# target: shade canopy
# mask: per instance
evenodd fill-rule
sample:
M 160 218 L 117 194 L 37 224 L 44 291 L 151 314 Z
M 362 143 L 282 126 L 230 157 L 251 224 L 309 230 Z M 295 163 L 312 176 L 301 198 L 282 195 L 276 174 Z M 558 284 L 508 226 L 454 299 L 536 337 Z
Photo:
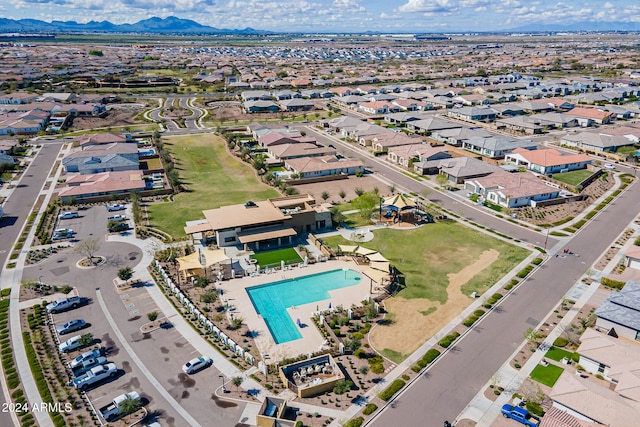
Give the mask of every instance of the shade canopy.
M 378 252 L 375 253 L 367 255 L 367 258 L 372 262 L 376 261 L 379 262 L 386 262 L 388 261 L 383 255 Z
M 358 248 L 358 246 L 356 245 L 338 245 L 338 247 L 342 253 L 354 253 Z
M 404 194 L 398 194 L 387 198 L 383 200 L 383 205 L 388 206 L 394 206 L 399 209 L 412 208 L 417 206 L 417 205 L 414 199 Z
M 388 273 L 390 272 L 390 262 L 374 261 L 370 262 L 369 266 L 374 269 Z
M 224 250 L 220 249 L 216 250 L 207 249 L 202 251 L 201 251 L 204 261 L 204 266 L 207 267 L 226 261 L 230 259 L 226 254 Z
M 374 281 L 381 285 L 383 284 L 384 280 L 388 275 L 388 274 L 389 273 L 378 270 L 371 268 L 369 268 L 362 273 Z
M 355 251 L 356 254 L 366 256 L 376 253 L 378 251 L 360 246 Z

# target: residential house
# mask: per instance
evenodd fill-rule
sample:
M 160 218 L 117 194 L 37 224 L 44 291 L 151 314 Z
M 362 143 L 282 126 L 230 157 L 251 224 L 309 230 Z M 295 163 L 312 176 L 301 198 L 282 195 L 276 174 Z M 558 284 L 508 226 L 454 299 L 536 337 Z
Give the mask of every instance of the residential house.
M 280 101 L 279 102 L 280 107 L 284 110 L 289 112 L 294 111 L 309 111 L 315 108 L 315 102 L 308 99 L 295 98 L 291 99 L 288 99 Z
M 531 102 L 535 103 L 546 104 L 550 106 L 557 111 L 568 111 L 574 108 L 575 104 L 566 100 L 562 98 L 544 98 L 540 99 L 536 99 Z
M 476 137 L 481 138 L 487 138 L 494 135 L 481 127 L 468 127 L 460 127 L 438 130 L 434 130 L 429 137 L 439 142 L 443 142 L 456 147 L 461 147 L 466 140 Z
M 581 133 L 567 134 L 561 138 L 561 144 L 573 147 L 577 147 L 586 150 L 599 152 L 604 151 L 615 152 L 619 147 L 635 145 L 633 141 L 624 136 L 616 135 L 607 135 L 602 133 L 590 132 L 579 132 Z
M 288 90 L 280 90 L 282 91 L 277 91 L 272 93 L 272 95 L 276 100 L 280 101 L 285 100 L 289 100 L 293 99 L 302 98 L 302 96 L 299 92 Z
M 481 94 L 466 94 L 462 95 L 459 95 L 453 98 L 453 101 L 468 106 L 487 105 L 491 104 L 491 100 L 485 96 Z
M 90 146 L 116 143 L 120 143 L 135 142 L 132 138 L 131 134 L 98 133 L 96 134 L 86 135 L 75 138 L 75 142 L 83 148 L 83 149 Z
M 218 247 L 233 246 L 239 246 L 245 249 L 257 250 L 285 246 L 291 246 L 294 242 L 293 238 L 299 234 L 325 230 L 331 227 L 331 212 L 325 207 L 321 205 L 316 205 L 315 199 L 309 194 L 298 195 L 275 198 L 257 202 L 249 201 L 243 204 L 223 206 L 219 208 L 203 211 L 205 220 L 198 224 L 185 226 L 185 233 L 193 237 L 209 232 L 213 234 Z
M 536 120 L 539 125 L 544 127 L 561 129 L 574 127 L 578 126 L 578 121 L 576 117 L 563 114 L 564 113 L 552 112 L 537 114 L 529 118 Z
M 618 337 L 623 337 L 633 341 L 640 341 L 640 282 L 628 281 L 620 291 L 614 291 L 610 293 L 606 300 L 601 303 L 594 313 L 597 317 L 596 324 L 596 328 L 608 331 L 608 334 Z
M 448 116 L 470 121 L 491 121 L 497 119 L 497 112 L 493 108 L 487 107 L 461 107 L 459 108 L 454 108 L 448 111 L 447 114 Z
M 269 155 L 275 159 L 283 161 L 296 158 L 307 157 L 335 156 L 336 153 L 335 149 L 307 142 L 297 142 L 299 143 L 294 143 L 271 145 L 268 150 Z
M 534 117 L 524 116 L 517 116 L 496 120 L 496 129 L 507 130 L 518 133 L 529 135 L 541 134 L 544 129 L 539 120 Z
M 418 112 L 399 112 L 395 113 L 391 113 L 385 114 L 384 118 L 384 122 L 398 126 L 405 126 L 408 122 L 426 119 L 429 117 L 426 114 Z
M 14 135 L 33 134 L 43 130 L 49 117 L 49 113 L 44 111 L 34 110 L 30 110 L 25 112 L 9 112 L 11 113 L 0 114 L 0 135 Z
M 446 175 L 449 181 L 458 184 L 462 184 L 466 180 L 480 177 L 488 175 L 493 172 L 499 170 L 499 167 L 471 157 L 456 157 L 448 159 L 437 160 L 437 169 L 440 173 Z M 414 163 L 414 169 L 416 172 L 423 173 L 423 171 L 431 169 L 432 166 L 428 164 L 429 162 Z
M 380 152 L 385 151 L 392 147 L 396 147 L 406 145 L 412 145 L 424 142 L 418 135 L 408 135 L 402 132 L 385 132 L 383 133 L 377 134 L 362 138 L 360 140 L 361 145 L 365 145 L 370 144 L 374 152 Z
M 382 114 L 386 114 L 390 112 L 396 112 L 400 111 L 400 107 L 389 102 L 383 101 L 371 101 L 367 102 L 363 102 L 359 104 L 359 109 L 367 113 L 377 115 Z
M 532 171 L 540 174 L 547 175 L 575 170 L 584 169 L 592 163 L 592 159 L 588 156 L 584 154 L 570 154 L 564 153 L 552 148 L 548 149 L 529 150 L 521 148 L 517 148 L 505 156 L 505 161 L 509 163 L 513 163 L 517 166 L 523 166 Z
M 603 124 L 607 124 L 611 123 L 614 116 L 612 113 L 598 109 L 592 108 L 576 107 L 564 113 L 577 118 L 579 124 L 584 127 L 592 126 L 592 123 Z
M 330 88 L 329 91 L 335 94 L 339 97 L 342 97 L 352 95 L 356 93 L 356 91 L 355 90 L 348 87 L 336 87 L 334 88 Z
M 359 160 L 339 159 L 335 156 L 321 156 L 319 157 L 308 157 L 291 159 L 285 160 L 285 167 L 289 170 L 296 174 L 301 178 L 308 178 L 338 175 L 355 175 L 364 172 L 364 164 Z
M 308 90 L 302 90 L 301 93 L 303 97 L 303 98 L 318 99 L 325 99 L 333 97 L 333 93 L 327 90 L 314 89 L 310 89 Z
M 80 200 L 107 196 L 127 194 L 133 191 L 143 191 L 147 186 L 142 171 L 134 170 L 105 172 L 94 174 L 83 174 L 75 175 L 66 179 L 66 187 L 60 190 L 58 194 L 62 201 L 66 202 L 74 200 Z
M 130 171 L 139 169 L 139 159 L 138 150 L 136 144 L 122 143 L 114 143 L 106 145 L 90 146 L 83 150 L 74 152 L 68 155 L 62 159 L 62 164 L 67 173 L 74 172 L 78 172 L 81 174 L 95 174 L 104 172 L 119 171 Z
M 362 103 L 367 102 L 368 102 L 368 99 L 362 96 L 358 95 L 344 95 L 346 96 L 342 96 L 333 98 L 334 101 L 345 106 L 357 106 Z
M 465 180 L 465 189 L 473 193 L 481 195 L 484 199 L 501 206 L 508 208 L 514 208 L 526 206 L 535 206 L 535 202 L 558 198 L 559 196 L 559 190 L 546 184 L 531 173 L 511 173 L 501 169 L 486 176 Z
M 252 90 L 250 91 L 244 91 L 241 93 L 241 97 L 244 102 L 251 101 L 256 101 L 260 100 L 265 101 L 270 101 L 272 98 L 271 92 L 262 90 Z
M 324 122 L 324 126 L 336 132 L 341 133 L 343 129 L 347 129 L 359 126 L 360 125 L 365 122 L 361 119 L 349 116 L 342 116 L 327 120 Z
M 633 245 L 624 252 L 625 261 L 625 265 L 628 267 L 636 270 L 640 270 L 640 246 Z
M 500 104 L 492 105 L 492 107 L 497 113 L 501 117 L 511 117 L 519 115 L 523 115 L 525 113 L 523 108 L 521 107 L 521 103 L 506 103 L 504 104 Z
M 445 146 L 441 145 L 432 146 L 431 144 L 415 144 L 411 145 L 396 146 L 388 149 L 387 160 L 408 168 L 410 167 L 410 163 L 435 161 L 452 157 L 450 153 Z
M 244 110 L 248 113 L 275 112 L 281 111 L 278 105 L 271 101 L 257 100 L 255 101 L 247 101 L 243 103 Z
M 392 103 L 398 107 L 403 111 L 417 111 L 429 109 L 427 103 L 422 101 L 415 100 L 409 99 L 402 99 L 398 98 L 393 100 Z
M 523 148 L 529 150 L 535 150 L 538 144 L 530 140 L 525 140 L 502 136 L 492 136 L 487 138 L 473 137 L 463 141 L 462 145 L 464 149 L 480 154 L 483 156 L 494 159 L 501 158 L 510 153 L 517 148 Z
M 457 123 L 447 120 L 431 116 L 431 117 L 425 119 L 407 122 L 407 129 L 418 133 L 422 133 L 427 134 L 446 129 L 462 128 L 462 124 Z
M 315 143 L 315 139 L 311 137 L 302 136 L 299 132 L 292 133 L 288 133 L 284 134 L 280 132 L 273 131 L 262 135 L 258 139 L 258 143 L 260 146 L 268 148 L 273 146 L 286 144 L 307 143 Z
M 615 337 L 588 327 L 580 338 L 580 345 L 576 351 L 580 357 L 578 363 L 584 370 L 595 375 L 600 375 L 606 380 L 615 383 L 617 392 L 627 398 L 637 400 L 640 404 L 640 367 L 637 362 L 640 358 L 640 347 L 636 344 Z M 631 382 L 632 378 L 636 380 Z
M 0 93 L 0 104 L 6 105 L 9 104 L 24 104 L 32 102 L 36 100 L 40 96 L 37 94 L 25 92 L 14 92 L 7 94 Z

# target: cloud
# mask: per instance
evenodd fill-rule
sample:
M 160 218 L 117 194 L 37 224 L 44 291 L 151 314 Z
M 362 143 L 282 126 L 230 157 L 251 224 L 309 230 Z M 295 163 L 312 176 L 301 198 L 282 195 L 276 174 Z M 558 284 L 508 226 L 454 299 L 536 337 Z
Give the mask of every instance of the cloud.
M 397 11 L 406 13 L 421 12 L 426 14 L 447 13 L 452 13 L 457 9 L 456 5 L 450 0 L 408 0 L 407 3 L 397 8 Z
M 343 11 L 354 12 L 364 12 L 366 8 L 359 4 L 359 0 L 333 0 L 332 7 L 339 9 Z

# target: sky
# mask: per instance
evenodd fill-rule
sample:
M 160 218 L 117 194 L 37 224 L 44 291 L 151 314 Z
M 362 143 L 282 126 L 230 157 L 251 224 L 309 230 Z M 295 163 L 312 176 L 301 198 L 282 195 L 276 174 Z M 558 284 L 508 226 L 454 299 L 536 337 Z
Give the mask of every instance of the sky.
M 0 17 L 16 19 L 27 18 L 49 21 L 55 20 L 84 22 L 107 20 L 115 24 L 132 23 L 155 16 L 163 18 L 169 16 L 195 20 L 202 24 L 218 28 L 239 29 L 250 27 L 257 29 L 286 32 L 360 32 L 367 31 L 394 32 L 501 31 L 528 25 L 603 21 L 640 23 L 640 2 L 636 0 L 532 0 L 285 0 L 3 0 L 0 4 Z

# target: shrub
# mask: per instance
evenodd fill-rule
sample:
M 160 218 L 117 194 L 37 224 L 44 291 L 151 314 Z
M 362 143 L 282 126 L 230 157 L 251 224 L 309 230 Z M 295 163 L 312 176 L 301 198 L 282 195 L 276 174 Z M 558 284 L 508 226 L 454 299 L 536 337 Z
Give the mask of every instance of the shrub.
M 483 310 L 477 310 L 473 312 L 474 316 L 480 317 L 486 312 Z
M 344 427 L 360 427 L 364 422 L 364 418 L 362 417 L 358 417 L 348 421 L 348 422 L 344 424 Z
M 626 282 L 623 282 L 607 278 L 602 278 L 600 281 L 602 285 L 619 290 L 620 290 L 624 287 L 625 283 Z
M 542 416 L 544 415 L 544 411 L 540 405 L 536 403 L 528 401 L 526 403 L 526 409 L 531 413 L 537 416 Z
M 295 427 L 304 427 L 304 425 L 302 421 L 298 421 L 295 423 Z
M 409 375 L 405 374 L 403 374 L 402 377 L 403 380 L 408 381 L 409 381 L 410 377 Z
M 377 396 L 384 401 L 390 400 L 395 394 L 405 386 L 406 382 L 400 379 L 396 379 L 384 390 Z
M 363 349 L 358 349 L 353 353 L 358 359 L 362 359 L 366 358 L 367 354 Z
M 532 271 L 533 267 L 530 265 L 528 265 L 515 275 L 520 278 L 524 278 Z
M 535 265 L 538 265 L 542 263 L 543 259 L 539 257 L 538 257 L 533 260 L 532 261 L 531 263 Z
M 463 325 L 467 327 L 470 327 L 480 318 L 472 314 L 472 316 L 470 316 L 463 321 Z
M 439 345 L 444 348 L 448 348 L 459 336 L 460 335 L 457 331 L 453 333 L 446 336 L 438 342 Z
M 419 373 L 423 368 L 419 365 L 413 365 L 411 368 L 411 370 L 415 372 L 415 373 Z
M 578 363 L 580 359 L 580 354 L 577 352 L 573 352 L 571 356 L 571 360 L 576 363 Z
M 376 404 L 370 403 L 371 404 L 367 404 L 364 409 L 363 412 L 364 415 L 369 415 L 376 411 L 378 408 L 378 406 Z
M 422 358 L 422 360 L 426 361 L 427 364 L 431 363 L 442 353 L 436 349 L 429 349 Z
M 559 347 L 564 347 L 569 344 L 567 339 L 562 337 L 557 337 L 553 343 L 554 346 Z

